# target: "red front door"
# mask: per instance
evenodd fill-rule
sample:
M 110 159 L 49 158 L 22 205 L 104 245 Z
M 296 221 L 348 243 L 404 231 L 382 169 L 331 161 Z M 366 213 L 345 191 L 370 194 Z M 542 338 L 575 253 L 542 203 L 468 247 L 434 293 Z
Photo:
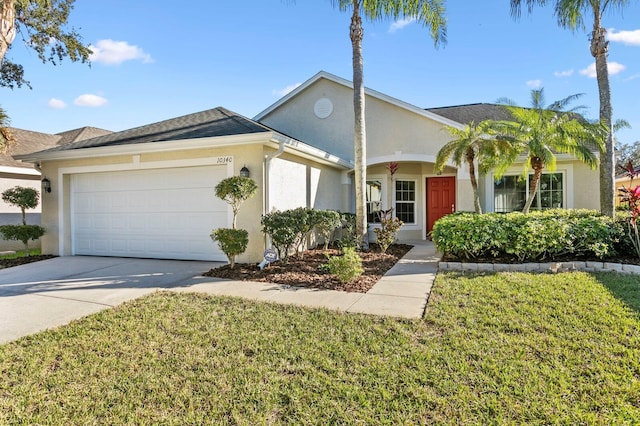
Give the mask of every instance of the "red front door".
M 426 185 L 427 190 L 426 199 L 427 221 L 427 232 L 431 232 L 434 223 L 440 218 L 448 214 L 456 211 L 455 202 L 456 202 L 455 185 L 455 177 L 442 177 L 426 178 Z

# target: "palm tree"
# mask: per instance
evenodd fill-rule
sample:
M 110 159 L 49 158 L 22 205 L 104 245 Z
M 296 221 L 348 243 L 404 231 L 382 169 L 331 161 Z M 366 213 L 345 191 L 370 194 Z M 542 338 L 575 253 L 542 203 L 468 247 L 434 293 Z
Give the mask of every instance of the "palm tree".
M 615 213 L 615 172 L 614 125 L 612 114 L 611 96 L 607 64 L 608 44 L 605 38 L 606 30 L 602 25 L 602 18 L 605 13 L 613 8 L 622 9 L 631 2 L 627 0 L 555 0 L 554 13 L 561 27 L 575 30 L 579 28 L 584 28 L 584 17 L 589 14 L 593 14 L 593 24 L 591 36 L 590 51 L 595 60 L 600 103 L 599 114 L 600 120 L 606 128 L 605 151 L 601 157 L 600 172 L 600 207 L 603 214 L 613 217 Z M 549 2 L 545 0 L 511 0 L 511 12 L 514 17 L 520 17 L 522 3 L 526 3 L 529 13 L 537 5 L 543 6 Z
M 8 127 L 10 123 L 10 120 L 4 109 L 0 108 L 0 154 L 6 151 L 8 144 L 14 140 L 13 136 Z
M 478 160 L 479 172 L 485 174 L 495 167 L 502 166 L 504 170 L 517 159 L 518 153 L 506 138 L 495 138 L 489 119 L 477 124 L 473 121 L 461 129 L 450 126 L 445 127 L 454 139 L 450 141 L 439 150 L 434 167 L 436 173 L 442 171 L 449 157 L 456 166 L 461 166 L 464 162 L 468 163 L 470 180 L 473 191 L 475 212 L 481 215 L 482 211 L 478 194 L 478 188 L 474 161 Z
M 366 198 L 366 137 L 365 114 L 365 99 L 363 77 L 363 66 L 362 43 L 364 33 L 361 14 L 374 22 L 389 17 L 396 19 L 401 18 L 413 18 L 429 28 L 431 37 L 436 45 L 446 41 L 446 25 L 444 0 L 417 0 L 408 2 L 401 0 L 332 0 L 333 6 L 338 6 L 341 11 L 352 11 L 350 30 L 350 37 L 352 45 L 353 78 L 354 94 L 354 156 L 356 207 L 356 231 L 361 248 L 368 248 L 367 231 Z
M 512 142 L 515 149 L 527 157 L 525 173 L 531 168 L 534 173 L 530 184 L 530 188 L 526 203 L 523 209 L 523 213 L 528 213 L 537 191 L 541 175 L 544 169 L 555 170 L 556 162 L 556 153 L 565 153 L 574 155 L 578 159 L 594 169 L 598 166 L 598 158 L 592 150 L 596 147 L 603 151 L 604 127 L 599 123 L 595 124 L 587 122 L 576 112 L 584 107 L 578 107 L 568 110 L 566 106 L 583 95 L 576 94 L 555 102 L 548 106 L 544 106 L 544 89 L 533 89 L 531 93 L 531 108 L 518 107 L 511 101 L 507 99 L 499 100 L 512 115 L 512 121 L 502 121 L 494 123 L 494 127 L 502 133 L 498 137 Z

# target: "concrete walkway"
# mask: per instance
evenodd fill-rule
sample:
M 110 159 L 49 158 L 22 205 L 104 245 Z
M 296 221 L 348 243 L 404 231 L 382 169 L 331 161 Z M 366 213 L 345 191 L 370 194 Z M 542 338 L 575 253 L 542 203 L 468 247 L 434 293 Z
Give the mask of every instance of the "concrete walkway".
M 412 241 L 407 243 L 415 246 L 366 293 L 355 293 L 318 289 L 295 287 L 285 285 L 256 282 L 243 282 L 224 280 L 207 281 L 172 290 L 184 292 L 200 292 L 212 295 L 219 295 L 241 297 L 259 301 L 296 305 L 310 307 L 319 307 L 355 313 L 360 313 L 418 319 L 423 316 L 426 305 L 437 271 L 438 257 L 432 241 Z
M 0 344 L 46 329 L 67 324 L 73 320 L 148 294 L 160 290 L 183 292 L 200 292 L 209 294 L 242 297 L 255 300 L 312 307 L 322 307 L 341 311 L 421 319 L 437 269 L 437 259 L 433 243 L 424 241 L 415 241 L 411 250 L 366 294 L 294 287 L 276 284 L 234 281 L 205 277 L 199 274 L 221 264 L 214 262 L 204 262 L 77 256 L 55 258 L 31 264 L 0 270 Z

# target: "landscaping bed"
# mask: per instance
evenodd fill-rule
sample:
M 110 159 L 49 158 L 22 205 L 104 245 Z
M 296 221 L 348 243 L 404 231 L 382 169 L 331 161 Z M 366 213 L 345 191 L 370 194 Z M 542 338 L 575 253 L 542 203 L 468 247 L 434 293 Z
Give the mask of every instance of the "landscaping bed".
M 359 253 L 363 261 L 364 274 L 348 283 L 341 283 L 336 276 L 322 268 L 328 263 L 328 256 L 340 255 L 338 248 L 331 248 L 325 252 L 322 248 L 313 249 L 305 251 L 302 256 L 291 256 L 286 264 L 280 260 L 269 265 L 264 270 L 260 270 L 256 264 L 239 263 L 232 269 L 227 265 L 211 270 L 202 275 L 213 277 L 244 281 L 252 281 L 276 283 L 294 286 L 366 293 L 373 285 L 411 249 L 412 245 L 396 244 L 390 246 L 386 253 L 381 253 L 376 244 L 371 244 L 370 250 Z
M 33 255 L 31 256 L 26 256 L 11 258 L 0 258 L 0 269 L 3 269 L 21 265 L 39 261 L 49 259 L 57 256 L 49 255 Z

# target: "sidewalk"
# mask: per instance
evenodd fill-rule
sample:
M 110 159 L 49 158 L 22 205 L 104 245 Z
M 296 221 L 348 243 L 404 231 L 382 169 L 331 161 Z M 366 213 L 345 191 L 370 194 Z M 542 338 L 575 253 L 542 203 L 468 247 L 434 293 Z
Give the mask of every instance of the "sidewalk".
M 259 301 L 314 307 L 320 307 L 349 312 L 419 319 L 423 316 L 426 305 L 437 270 L 438 257 L 432 242 L 419 240 L 406 242 L 415 246 L 366 293 L 354 293 L 298 287 L 276 284 L 253 282 L 243 282 L 224 280 L 208 281 L 172 290 L 184 292 L 202 292 L 208 294 L 241 297 Z

